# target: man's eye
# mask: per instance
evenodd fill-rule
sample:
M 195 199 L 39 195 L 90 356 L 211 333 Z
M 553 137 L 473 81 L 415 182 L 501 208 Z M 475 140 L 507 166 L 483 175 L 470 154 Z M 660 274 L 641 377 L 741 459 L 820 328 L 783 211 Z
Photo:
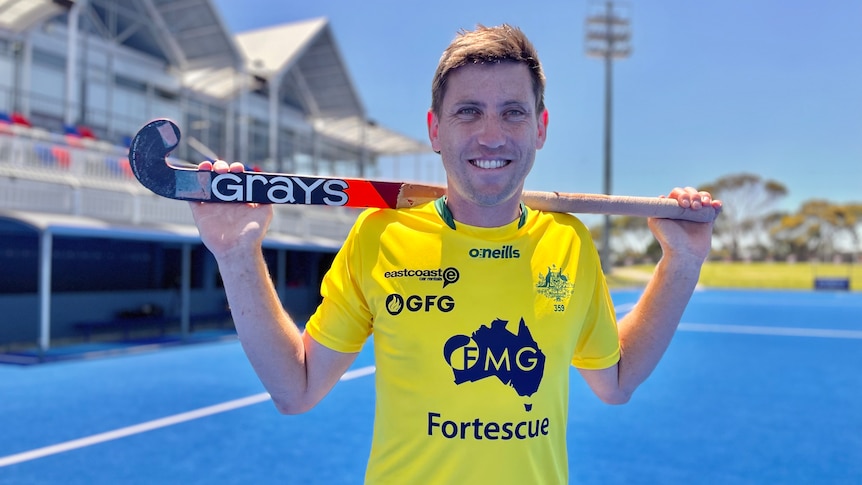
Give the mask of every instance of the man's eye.
M 474 115 L 478 114 L 478 110 L 474 108 L 460 108 L 462 109 L 458 110 L 458 114 L 465 115 Z

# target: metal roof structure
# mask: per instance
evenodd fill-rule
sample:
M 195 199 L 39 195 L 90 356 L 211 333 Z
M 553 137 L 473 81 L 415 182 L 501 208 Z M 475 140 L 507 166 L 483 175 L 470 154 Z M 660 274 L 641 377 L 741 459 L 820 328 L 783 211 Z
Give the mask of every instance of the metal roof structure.
M 186 225 L 168 224 L 152 225 L 148 226 L 116 224 L 99 219 L 74 215 L 44 213 L 16 210 L 0 210 L 0 231 L 5 226 L 10 228 L 16 225 L 34 230 L 38 233 L 49 232 L 55 235 L 75 237 L 108 237 L 114 239 L 125 239 L 166 242 L 177 242 L 200 243 L 200 237 L 195 227 Z
M 114 0 L 78 0 L 74 2 L 84 8 L 84 16 L 97 33 L 137 50 L 161 59 L 182 71 L 202 67 L 239 66 L 242 62 L 238 48 L 216 9 L 209 0 L 129 0 L 121 2 Z
M 268 89 L 278 89 L 279 102 L 300 109 L 308 115 L 317 131 L 330 138 L 357 146 L 365 146 L 372 152 L 385 155 L 396 155 L 420 153 L 430 153 L 430 145 L 382 127 L 366 118 L 365 110 L 341 55 L 327 18 L 319 18 L 275 26 L 239 33 L 236 38 L 246 60 L 246 68 L 250 74 L 266 81 Z
M 278 89 L 280 101 L 285 104 L 300 107 L 314 118 L 327 117 L 344 117 L 362 115 L 364 110 L 340 54 L 327 20 L 320 18 L 307 21 L 281 25 L 237 34 L 237 41 L 246 56 L 248 72 L 267 80 L 269 89 Z
M 315 120 L 315 127 L 317 131 L 330 138 L 353 144 L 363 144 L 376 153 L 388 155 L 401 155 L 431 153 L 431 145 L 402 135 L 379 125 L 372 121 L 364 119 L 360 115 L 342 118 L 322 118 Z
M 233 38 L 210 0 L 35 0 L 0 0 L 0 28 L 18 34 L 33 28 L 48 20 L 75 12 L 80 14 L 82 26 L 101 36 L 159 59 L 182 70 L 205 66 L 211 67 L 238 66 L 243 62 Z
M 50 18 L 60 15 L 67 11 L 71 7 L 73 2 L 69 1 L 45 0 L 30 0 L 26 1 L 16 0 L 0 0 L 0 29 L 6 30 L 17 34 L 26 31 Z

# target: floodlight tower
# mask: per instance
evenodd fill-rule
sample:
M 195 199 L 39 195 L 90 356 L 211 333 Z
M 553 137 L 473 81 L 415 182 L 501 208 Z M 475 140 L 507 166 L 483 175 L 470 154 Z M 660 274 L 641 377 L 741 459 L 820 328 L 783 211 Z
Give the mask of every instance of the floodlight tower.
M 604 134 L 604 193 L 610 195 L 612 184 L 612 110 L 613 60 L 629 57 L 631 53 L 630 41 L 631 37 L 629 8 L 625 5 L 608 0 L 603 2 L 594 2 L 590 4 L 590 10 L 586 20 L 586 38 L 585 47 L 587 56 L 604 59 L 605 71 Z M 610 256 L 610 237 L 611 227 L 609 215 L 605 215 L 601 259 L 602 267 L 607 274 L 612 270 Z

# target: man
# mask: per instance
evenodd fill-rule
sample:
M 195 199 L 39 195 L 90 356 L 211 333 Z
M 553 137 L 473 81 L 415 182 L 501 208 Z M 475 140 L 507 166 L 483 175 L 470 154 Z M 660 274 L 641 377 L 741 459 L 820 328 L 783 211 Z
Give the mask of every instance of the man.
M 506 25 L 460 33 L 443 54 L 432 85 L 432 106 L 426 119 L 432 148 L 440 153 L 447 175 L 447 198 L 407 210 L 367 210 L 358 219 L 322 284 L 323 301 L 302 333 L 280 307 L 259 248 L 271 216 L 270 206 L 191 204 L 203 240 L 218 261 L 237 329 L 246 353 L 279 410 L 287 414 L 309 410 L 326 395 L 352 363 L 368 337 L 374 335 L 377 397 L 374 437 L 366 477 L 368 483 L 566 483 L 568 478 L 566 444 L 569 368 L 573 364 L 599 398 L 609 403 L 624 403 L 651 372 L 668 345 L 698 279 L 700 268 L 710 249 L 712 224 L 650 219 L 649 226 L 665 252 L 638 304 L 618 325 L 590 233 L 574 215 L 535 212 L 519 201 L 526 177 L 547 137 L 548 115 L 543 103 L 544 76 L 533 46 L 518 29 Z M 682 206 L 704 211 L 721 208 L 707 193 L 688 188 L 669 193 Z M 240 171 L 242 166 L 218 161 L 212 169 Z

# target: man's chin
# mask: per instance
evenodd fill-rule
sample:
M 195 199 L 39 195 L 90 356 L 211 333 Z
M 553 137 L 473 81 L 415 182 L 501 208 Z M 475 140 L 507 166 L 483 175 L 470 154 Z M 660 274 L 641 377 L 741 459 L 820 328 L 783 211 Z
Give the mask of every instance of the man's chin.
M 477 193 L 471 194 L 470 200 L 477 205 L 483 207 L 495 207 L 503 205 L 515 198 L 517 198 L 520 202 L 520 193 L 508 191 L 507 193 L 496 192 L 490 193 Z

